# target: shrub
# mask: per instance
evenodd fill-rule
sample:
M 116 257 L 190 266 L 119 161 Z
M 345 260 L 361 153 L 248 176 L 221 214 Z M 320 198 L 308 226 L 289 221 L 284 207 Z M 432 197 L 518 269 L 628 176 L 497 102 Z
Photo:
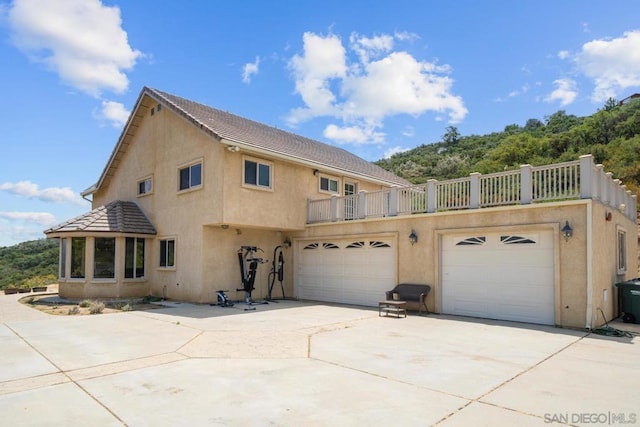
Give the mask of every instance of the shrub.
M 105 304 L 101 302 L 95 301 L 93 301 L 89 307 L 89 313 L 92 314 L 101 314 L 105 307 Z
M 74 307 L 68 309 L 67 315 L 76 315 L 80 313 L 80 310 L 78 306 L 74 306 Z
M 94 302 L 94 301 L 87 299 L 85 300 L 84 300 L 79 303 L 79 307 L 86 308 L 91 306 Z
M 120 308 L 121 311 L 126 311 L 124 312 L 130 311 L 134 311 L 135 309 L 135 304 L 132 302 L 130 302 L 121 307 Z

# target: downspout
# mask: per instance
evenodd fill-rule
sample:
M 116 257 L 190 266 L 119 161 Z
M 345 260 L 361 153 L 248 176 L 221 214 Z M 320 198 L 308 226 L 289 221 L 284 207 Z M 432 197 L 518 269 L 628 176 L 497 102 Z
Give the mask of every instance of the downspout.
M 586 320 L 586 329 L 592 329 L 593 315 L 593 244 L 592 211 L 593 207 L 591 199 L 587 202 L 586 223 L 586 235 L 587 257 L 587 281 L 586 285 L 587 289 Z

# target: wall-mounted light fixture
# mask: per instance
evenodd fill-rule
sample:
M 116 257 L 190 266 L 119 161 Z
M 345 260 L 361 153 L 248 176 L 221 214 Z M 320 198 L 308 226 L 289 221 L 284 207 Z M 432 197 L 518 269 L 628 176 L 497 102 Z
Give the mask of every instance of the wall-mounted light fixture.
M 560 231 L 566 242 L 567 241 L 573 236 L 573 230 L 568 221 L 567 220 L 565 224 Z
M 612 213 L 609 211 L 607 211 L 605 215 L 605 220 L 608 222 L 612 220 Z
M 231 152 L 238 152 L 240 151 L 240 147 L 236 146 L 227 146 L 227 150 Z
M 626 209 L 626 204 L 623 203 L 619 205 L 619 208 L 620 212 L 624 213 Z
M 409 240 L 412 246 L 416 243 L 418 242 L 418 236 L 416 232 L 412 229 L 410 234 L 409 236 Z
M 289 238 L 290 237 L 286 237 L 283 243 L 283 245 L 286 249 L 287 248 L 291 247 L 292 242 L 291 241 Z
M 313 175 L 316 176 L 318 176 L 319 172 L 319 171 L 318 169 L 314 169 L 313 171 Z

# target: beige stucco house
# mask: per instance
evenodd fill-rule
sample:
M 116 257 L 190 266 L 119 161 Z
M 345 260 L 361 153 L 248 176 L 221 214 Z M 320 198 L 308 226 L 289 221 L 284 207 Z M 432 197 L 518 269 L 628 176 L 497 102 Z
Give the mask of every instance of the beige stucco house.
M 69 298 L 125 298 L 149 295 L 199 303 L 215 302 L 217 290 L 228 290 L 231 298 L 243 299 L 238 253 L 243 246 L 263 249 L 257 254 L 270 261 L 257 266 L 253 299 L 266 298 L 273 276 L 276 249 L 283 255 L 285 269 L 282 283 L 288 298 L 373 306 L 398 282 L 431 284 L 428 306 L 432 312 L 572 327 L 594 327 L 603 323 L 600 309 L 609 320 L 617 314 L 615 283 L 632 277 L 637 270 L 636 212 L 638 199 L 587 155 L 573 162 L 541 167 L 522 166 L 519 170 L 490 175 L 473 174 L 459 179 L 414 185 L 346 151 L 150 88 L 144 88 L 98 182 L 82 194 L 92 198 L 93 211 L 44 231 L 48 237 L 61 239 L 59 288 L 61 296 Z M 281 297 L 279 285 L 271 297 Z

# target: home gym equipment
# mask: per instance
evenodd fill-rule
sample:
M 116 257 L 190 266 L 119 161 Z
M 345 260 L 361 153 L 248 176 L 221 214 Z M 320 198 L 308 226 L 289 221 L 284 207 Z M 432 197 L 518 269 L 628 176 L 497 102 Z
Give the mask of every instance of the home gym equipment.
M 279 281 L 282 293 L 282 299 L 286 299 L 283 283 L 284 277 L 284 259 L 282 246 L 279 245 L 274 249 L 271 272 L 269 273 L 268 282 L 269 282 L 267 296 L 266 300 L 271 301 L 278 302 L 272 299 L 272 293 L 273 289 L 276 279 Z
M 233 307 L 234 303 L 230 301 L 225 293 L 226 292 L 228 292 L 228 290 L 220 290 L 216 292 L 217 300 L 217 305 L 223 307 Z
M 254 289 L 254 285 L 256 277 L 256 273 L 258 265 L 269 261 L 255 256 L 257 251 L 263 251 L 255 246 L 241 246 L 237 253 L 239 262 L 241 277 L 243 287 L 237 290 L 238 292 L 243 291 L 245 292 L 245 297 L 244 301 L 247 306 L 244 311 L 255 310 L 254 305 L 261 304 L 268 304 L 268 301 L 260 301 L 256 302 L 252 301 L 251 294 Z

